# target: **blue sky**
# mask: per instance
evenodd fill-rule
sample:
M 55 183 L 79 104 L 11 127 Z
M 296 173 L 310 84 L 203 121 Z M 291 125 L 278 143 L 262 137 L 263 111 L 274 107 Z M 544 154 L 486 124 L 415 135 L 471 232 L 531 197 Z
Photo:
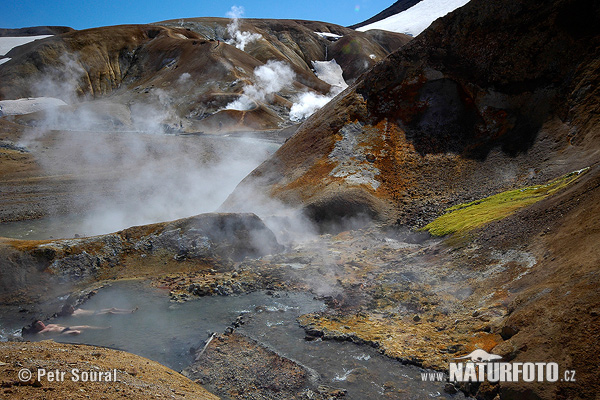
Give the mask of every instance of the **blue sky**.
M 41 25 L 53 25 L 68 26 L 79 29 L 110 25 L 148 23 L 170 19 L 211 16 L 224 18 L 232 6 L 242 6 L 245 10 L 245 18 L 277 18 L 319 20 L 346 26 L 365 20 L 391 5 L 396 0 L 287 0 L 277 1 L 255 0 L 226 2 L 199 0 L 176 0 L 172 1 L 134 0 L 2 0 L 0 4 L 0 28 L 16 28 Z

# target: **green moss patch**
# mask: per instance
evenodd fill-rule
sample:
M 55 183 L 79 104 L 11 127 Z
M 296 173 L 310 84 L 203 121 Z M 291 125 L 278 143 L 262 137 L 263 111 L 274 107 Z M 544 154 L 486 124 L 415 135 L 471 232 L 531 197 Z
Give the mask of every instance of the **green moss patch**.
M 454 233 L 463 233 L 482 226 L 488 223 L 505 218 L 519 209 L 533 204 L 553 194 L 571 184 L 583 174 L 587 172 L 589 168 L 574 171 L 542 185 L 538 185 L 507 191 L 479 200 L 454 206 L 447 209 L 445 214 L 437 218 L 422 229 L 435 236 L 443 236 Z

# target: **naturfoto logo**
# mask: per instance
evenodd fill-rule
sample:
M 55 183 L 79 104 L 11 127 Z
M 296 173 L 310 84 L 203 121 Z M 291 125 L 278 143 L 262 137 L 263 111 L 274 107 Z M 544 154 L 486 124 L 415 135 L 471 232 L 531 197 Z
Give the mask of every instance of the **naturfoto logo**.
M 467 359 L 470 361 L 462 362 L 451 362 L 449 368 L 449 382 L 482 382 L 486 381 L 493 382 L 540 382 L 575 381 L 575 371 L 567 370 L 561 375 L 558 363 L 552 362 L 501 362 L 501 356 L 488 353 L 484 350 L 478 349 L 465 356 L 456 358 L 457 360 L 462 359 Z

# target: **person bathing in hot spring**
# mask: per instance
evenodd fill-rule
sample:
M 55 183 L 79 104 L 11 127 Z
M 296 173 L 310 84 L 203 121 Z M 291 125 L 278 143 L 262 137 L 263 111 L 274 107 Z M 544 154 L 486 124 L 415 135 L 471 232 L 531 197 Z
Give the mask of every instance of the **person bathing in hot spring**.
M 76 326 L 64 326 L 57 324 L 45 324 L 39 320 L 35 320 L 29 328 L 22 328 L 22 336 L 30 335 L 51 333 L 56 334 L 63 334 L 76 335 L 80 334 L 82 330 L 91 329 L 107 329 L 111 327 L 99 327 L 86 325 Z
M 57 314 L 60 316 L 71 316 L 75 317 L 80 316 L 98 315 L 111 314 L 130 314 L 136 311 L 139 308 L 130 309 L 108 308 L 99 310 L 95 310 L 75 309 L 71 304 L 65 304 L 62 308 L 61 312 Z

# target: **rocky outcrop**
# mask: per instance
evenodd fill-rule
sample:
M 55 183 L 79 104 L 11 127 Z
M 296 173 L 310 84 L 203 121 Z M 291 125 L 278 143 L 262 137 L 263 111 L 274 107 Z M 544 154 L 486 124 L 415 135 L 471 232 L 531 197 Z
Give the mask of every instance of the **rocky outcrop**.
M 184 375 L 207 386 L 216 392 L 240 398 L 297 399 L 307 398 L 316 399 L 336 398 L 333 388 L 329 391 L 321 388 L 310 388 L 315 385 L 315 373 L 289 359 L 283 357 L 252 339 L 235 332 L 217 336 L 206 345 L 204 349 L 197 353 L 196 362 L 183 371 Z
M 294 136 L 269 160 L 252 173 L 238 188 L 241 193 L 252 188 L 269 193 L 289 204 L 309 209 L 329 198 L 338 197 L 340 205 L 358 200 L 372 214 L 386 221 L 421 225 L 449 205 L 485 196 L 511 187 L 540 182 L 592 164 L 597 146 L 597 119 L 592 111 L 599 99 L 593 83 L 598 78 L 591 72 L 598 61 L 598 14 L 573 11 L 598 8 L 593 2 L 581 0 L 559 0 L 542 4 L 533 1 L 488 3 L 475 0 L 436 22 L 421 35 L 374 67 L 354 85 L 303 124 Z M 346 148 L 347 157 L 341 158 L 336 155 L 340 147 Z M 227 204 L 237 203 L 235 192 Z
M 434 362 L 435 337 L 446 330 L 467 335 L 472 339 L 481 334 L 483 342 L 440 340 L 446 358 L 472 351 L 455 346 L 468 344 L 502 356 L 506 362 L 556 362 L 562 369 L 575 370 L 582 379 L 575 382 L 539 383 L 505 382 L 469 388 L 479 398 L 521 399 L 594 398 L 598 390 L 597 352 L 598 332 L 598 253 L 594 242 L 598 235 L 599 158 L 598 76 L 600 33 L 600 7 L 595 2 L 584 0 L 472 2 L 434 23 L 428 30 L 364 74 L 358 82 L 305 122 L 277 153 L 244 180 L 226 203 L 239 204 L 240 194 L 251 192 L 268 193 L 294 208 L 303 209 L 317 221 L 325 215 L 338 221 L 355 213 L 357 201 L 365 212 L 388 223 L 421 227 L 449 208 L 460 203 L 475 204 L 491 194 L 547 182 L 572 171 L 591 166 L 577 183 L 552 196 L 465 234 L 448 237 L 438 255 L 447 250 L 457 274 L 440 270 L 441 261 L 425 256 L 419 261 L 403 260 L 398 251 L 390 252 L 395 273 L 407 274 L 402 278 L 387 277 L 378 282 L 373 302 L 356 313 L 356 318 L 320 316 L 302 320 L 312 335 L 373 343 L 385 352 L 413 363 Z M 447 291 L 458 300 L 464 317 L 453 318 L 450 324 L 439 324 L 441 315 L 448 316 L 448 297 L 436 304 L 433 294 L 426 294 L 427 301 L 410 308 L 416 287 L 400 289 L 391 301 L 382 301 L 390 285 L 415 280 L 407 271 L 423 262 L 427 265 L 434 263 L 442 281 L 469 284 L 468 290 Z M 423 321 L 435 323 L 404 342 L 409 347 L 425 337 L 423 358 L 414 347 L 404 352 L 401 337 Z M 431 318 L 419 314 L 433 305 L 446 308 Z M 402 310 L 402 323 L 382 311 L 387 305 L 394 310 Z M 348 292 L 366 293 L 363 281 Z M 430 285 L 437 293 L 445 293 L 440 285 Z M 495 217 L 492 210 L 484 210 L 485 218 Z M 373 307 L 373 315 L 364 316 L 364 310 Z M 462 323 L 479 323 L 463 330 Z M 321 213 L 310 212 L 325 203 Z M 409 298 L 402 309 L 401 295 Z M 344 305 L 344 297 L 332 299 Z M 347 265 L 355 266 L 356 256 Z
M 257 216 L 250 214 L 204 214 L 171 222 L 130 228 L 116 233 L 87 238 L 50 241 L 24 241 L 4 239 L 0 244 L 0 259 L 2 267 L 1 284 L 4 301 L 16 301 L 20 298 L 40 300 L 43 296 L 68 291 L 69 285 L 82 285 L 99 280 L 165 273 L 168 265 L 173 265 L 174 270 L 178 269 L 177 264 L 191 266 L 200 269 L 207 265 L 225 266 L 231 261 L 237 261 L 247 257 L 256 257 L 277 252 L 281 249 L 274 235 Z M 37 291 L 45 285 L 45 290 Z

